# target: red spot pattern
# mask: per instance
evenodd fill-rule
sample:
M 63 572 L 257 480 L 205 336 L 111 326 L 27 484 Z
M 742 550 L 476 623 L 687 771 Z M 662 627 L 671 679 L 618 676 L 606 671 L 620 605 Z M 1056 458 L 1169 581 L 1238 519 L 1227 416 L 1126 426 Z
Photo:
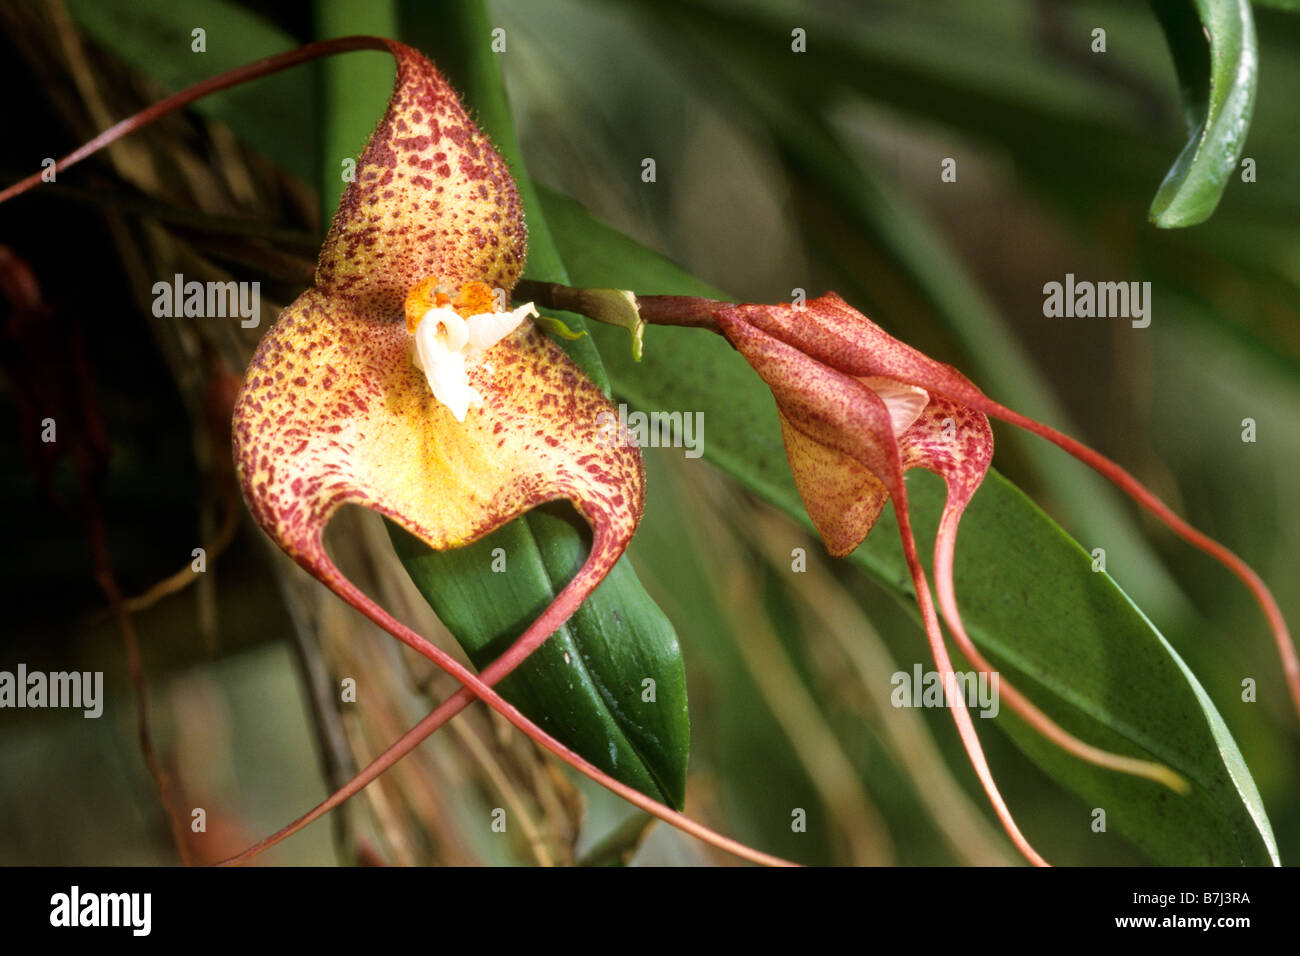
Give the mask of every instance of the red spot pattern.
M 477 279 L 508 290 L 516 283 L 524 264 L 526 234 L 516 187 L 505 165 L 484 135 L 474 127 L 449 85 L 428 60 L 410 47 L 394 42 L 389 44 L 397 61 L 397 83 L 387 111 L 358 162 L 356 179 L 344 193 L 318 264 L 317 286 L 323 290 L 352 297 L 371 315 L 398 313 L 407 291 L 425 276 L 435 275 L 456 286 Z

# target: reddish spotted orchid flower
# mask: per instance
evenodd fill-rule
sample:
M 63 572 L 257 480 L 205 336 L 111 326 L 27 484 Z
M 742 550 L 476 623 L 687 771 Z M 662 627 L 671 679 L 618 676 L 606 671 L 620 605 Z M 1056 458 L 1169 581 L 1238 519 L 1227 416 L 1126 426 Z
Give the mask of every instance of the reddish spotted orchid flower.
M 934 577 L 940 611 L 962 653 L 983 673 L 993 670 L 963 628 L 953 584 L 953 563 L 959 519 L 990 467 L 994 441 L 987 417 L 996 417 L 1048 439 L 1107 477 L 1189 543 L 1220 561 L 1244 582 L 1263 609 L 1273 632 L 1288 688 L 1300 714 L 1300 664 L 1277 602 L 1257 574 L 1236 555 L 1187 524 L 1122 468 L 1073 439 L 992 401 L 956 370 L 893 338 L 833 292 L 799 305 L 743 305 L 673 296 L 638 297 L 640 317 L 649 323 L 705 327 L 724 336 L 771 388 L 777 407 L 791 469 L 808 514 L 832 556 L 845 556 L 858 548 L 892 498 L 919 608 L 937 669 L 945 682 L 945 697 L 977 775 L 1011 840 L 1032 863 L 1045 863 L 1020 832 L 997 789 L 959 690 L 912 532 L 904 473 L 917 466 L 944 479 L 948 494 L 935 541 Z M 999 679 L 1000 695 L 1025 721 L 1066 751 L 1100 766 L 1153 779 L 1183 792 L 1187 782 L 1167 767 L 1101 750 L 1069 734 L 1004 679 Z
M 55 165 L 59 172 L 103 146 L 210 92 L 329 54 L 362 49 L 387 51 L 397 60 L 396 85 L 384 116 L 366 145 L 321 249 L 313 285 L 288 306 L 260 343 L 246 373 L 234 410 L 234 453 L 241 489 L 257 524 L 293 559 L 359 611 L 465 685 L 319 807 L 231 861 L 243 861 L 316 820 L 366 785 L 478 697 L 547 750 L 637 806 L 712 844 L 758 863 L 784 863 L 719 835 L 614 779 L 542 731 L 492 689 L 575 612 L 623 553 L 641 517 L 644 498 L 643 464 L 637 447 L 603 442 L 600 423 L 614 408 L 563 351 L 533 325 L 531 305 L 508 311 L 503 307 L 524 268 L 526 231 L 516 185 L 499 154 L 468 117 L 452 89 L 430 61 L 411 47 L 381 38 L 351 37 L 308 45 L 199 84 L 120 123 Z M 479 540 L 539 504 L 567 499 L 593 529 L 592 549 L 578 573 L 513 645 L 477 675 L 377 605 L 341 573 L 325 550 L 323 531 L 340 508 L 353 503 L 380 512 L 435 549 L 455 548 Z M 41 182 L 38 174 L 0 193 L 1 202 Z

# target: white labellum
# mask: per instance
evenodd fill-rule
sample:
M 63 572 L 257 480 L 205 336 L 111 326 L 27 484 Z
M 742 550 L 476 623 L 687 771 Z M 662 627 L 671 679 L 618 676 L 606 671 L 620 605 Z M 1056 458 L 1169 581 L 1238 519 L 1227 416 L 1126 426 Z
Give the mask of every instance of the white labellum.
M 487 351 L 517 328 L 526 317 L 539 315 L 532 303 L 528 303 L 509 312 L 477 314 L 464 319 L 451 308 L 439 307 L 428 309 L 414 332 L 415 362 L 425 374 L 434 397 L 450 409 L 457 420 L 463 422 L 470 407 L 480 407 L 483 396 L 469 384 L 468 373 L 470 365 L 482 358 Z
M 874 376 L 860 378 L 884 403 L 889 413 L 895 438 L 899 437 L 917 420 L 928 404 L 929 398 L 927 392 L 919 387 L 905 384 L 885 377 Z

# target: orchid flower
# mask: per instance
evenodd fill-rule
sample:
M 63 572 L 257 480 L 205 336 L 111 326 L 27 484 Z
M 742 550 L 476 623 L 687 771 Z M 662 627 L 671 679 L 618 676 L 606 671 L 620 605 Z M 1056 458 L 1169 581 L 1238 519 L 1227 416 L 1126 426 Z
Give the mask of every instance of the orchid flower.
M 832 292 L 801 304 L 755 305 L 670 296 L 637 297 L 639 316 L 646 323 L 704 327 L 724 336 L 773 391 L 792 474 L 809 516 L 832 556 L 847 556 L 863 542 L 888 502 L 892 500 L 921 616 L 949 708 L 978 777 L 1011 840 L 1036 865 L 1045 862 L 1022 835 L 998 791 L 959 691 L 912 531 L 904 473 L 917 466 L 943 478 L 948 493 L 935 540 L 934 577 L 940 611 L 962 653 L 983 673 L 994 671 L 962 626 L 953 583 L 953 563 L 959 519 L 990 467 L 994 444 L 988 416 L 996 417 L 1048 439 L 1104 475 L 1188 542 L 1221 562 L 1246 584 L 1270 623 L 1294 706 L 1300 714 L 1300 662 L 1277 603 L 1258 575 L 1235 554 L 1187 524 L 1122 468 L 1075 440 L 992 401 L 956 370 L 936 361 L 892 337 Z M 1155 780 L 1182 793 L 1187 783 L 1168 767 L 1100 750 L 1062 729 L 1005 679 L 999 679 L 1000 695 L 1026 722 L 1066 751 L 1097 765 Z M 575 303 L 577 296 L 537 285 L 544 298 Z
M 633 445 L 603 442 L 600 422 L 614 407 L 568 356 L 533 324 L 534 307 L 503 308 L 525 265 L 526 231 L 516 186 L 503 160 L 467 115 L 451 87 L 428 59 L 409 46 L 378 37 L 346 37 L 307 45 L 191 87 L 118 124 L 56 164 L 59 172 L 107 144 L 206 94 L 329 54 L 370 48 L 390 53 L 398 64 L 394 92 L 356 167 L 319 254 L 314 284 L 289 305 L 261 341 L 246 372 L 233 414 L 234 455 L 240 485 L 253 518 L 281 549 L 360 612 L 465 685 L 320 806 L 230 862 L 242 861 L 302 828 L 357 792 L 478 697 L 545 749 L 642 809 L 714 845 L 758 863 L 785 863 L 717 834 L 609 776 L 537 727 L 492 689 L 575 612 L 623 553 L 643 512 L 644 480 L 640 451 Z M 473 543 L 541 503 L 567 499 L 593 529 L 592 549 L 578 572 L 516 641 L 477 676 L 370 599 L 338 569 L 323 547 L 324 528 L 341 507 L 354 503 L 381 513 L 436 550 Z M 39 174 L 0 192 L 0 203 L 42 182 Z

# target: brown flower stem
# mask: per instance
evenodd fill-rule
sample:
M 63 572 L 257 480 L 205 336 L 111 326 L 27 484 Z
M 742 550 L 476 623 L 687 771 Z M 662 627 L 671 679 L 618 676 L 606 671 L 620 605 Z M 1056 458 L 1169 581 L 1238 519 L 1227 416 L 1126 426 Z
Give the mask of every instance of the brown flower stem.
M 734 305 L 725 301 L 686 296 L 652 295 L 648 296 L 635 296 L 636 305 L 642 321 L 649 324 L 704 328 L 721 335 L 721 331 L 712 318 L 713 311 Z M 585 298 L 588 289 L 524 279 L 519 281 L 515 288 L 515 299 L 534 301 L 544 307 L 575 312 L 600 321 L 603 316 L 588 308 Z
M 685 296 L 652 295 L 648 296 L 637 296 L 637 303 L 642 319 L 649 324 L 704 328 L 721 335 L 721 330 L 713 318 L 713 313 L 719 309 L 732 307 L 733 303 L 717 300 Z
M 569 311 L 578 311 L 575 307 L 574 295 L 578 290 L 573 287 L 527 279 L 520 279 L 514 288 L 513 297 L 517 300 L 531 300 L 547 308 Z
M 138 613 L 148 609 L 164 598 L 190 587 L 198 580 L 198 575 L 188 562 L 184 567 L 154 584 L 141 594 L 122 599 L 124 609 L 130 613 Z M 223 504 L 225 510 L 221 526 L 213 539 L 203 545 L 208 560 L 213 561 L 222 554 L 233 541 L 239 526 L 240 509 L 237 500 L 233 498 Z

